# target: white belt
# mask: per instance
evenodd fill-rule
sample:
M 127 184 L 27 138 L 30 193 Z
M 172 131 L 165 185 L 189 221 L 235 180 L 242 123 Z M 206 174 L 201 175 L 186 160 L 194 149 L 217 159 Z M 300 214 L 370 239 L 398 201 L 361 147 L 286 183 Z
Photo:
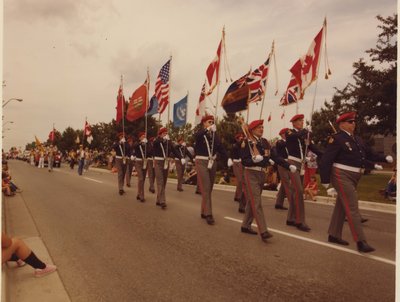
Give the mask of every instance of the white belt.
M 233 162 L 236 163 L 241 163 L 241 159 L 233 159 Z
M 121 156 L 115 156 L 116 158 L 120 159 L 124 158 Z
M 302 163 L 302 159 L 300 158 L 299 158 L 292 156 L 289 155 L 288 158 L 290 160 L 296 161 L 297 162 Z
M 245 169 L 250 170 L 259 171 L 263 171 L 264 168 L 260 167 L 245 167 Z
M 174 160 L 180 161 L 180 159 L 178 158 L 174 158 Z
M 363 168 L 356 167 L 345 165 L 338 163 L 334 163 L 333 166 L 340 169 L 353 172 L 360 173 L 364 173 L 365 169 Z
M 195 158 L 196 159 L 207 160 L 211 159 L 209 157 L 205 156 L 196 155 Z M 215 160 L 216 158 L 216 156 L 214 156 L 211 158 Z
M 164 160 L 167 158 L 161 157 L 154 157 L 155 160 Z
M 141 158 L 136 158 L 136 161 L 143 161 L 143 159 Z

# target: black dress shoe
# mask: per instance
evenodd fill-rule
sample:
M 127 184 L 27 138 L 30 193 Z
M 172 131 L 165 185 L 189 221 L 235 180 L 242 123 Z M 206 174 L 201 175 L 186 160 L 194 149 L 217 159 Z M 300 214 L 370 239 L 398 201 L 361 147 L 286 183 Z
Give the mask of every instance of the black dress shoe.
M 157 202 L 156 201 L 156 206 L 161 206 L 161 203 Z
M 124 193 L 124 191 L 123 190 L 119 190 L 119 195 L 123 195 Z
M 291 221 L 287 220 L 286 223 L 286 225 L 291 226 L 296 226 L 296 223 L 293 221 Z
M 127 187 L 131 187 L 131 185 L 130 184 L 126 184 Z
M 178 188 L 177 191 L 181 192 L 184 191 L 182 188 Z
M 207 216 L 205 214 L 201 214 L 201 218 L 204 219 L 206 219 Z
M 137 200 L 140 200 L 140 198 L 138 194 L 136 197 Z
M 199 191 L 195 191 L 195 194 L 197 194 L 201 195 L 201 192 Z
M 275 205 L 275 209 L 286 210 L 287 210 L 289 209 L 281 205 Z
M 167 207 L 166 203 L 162 203 L 161 206 L 162 209 L 166 209 Z
M 254 235 L 257 235 L 258 233 L 252 229 L 251 228 L 241 227 L 241 232 Z
M 267 231 L 265 231 L 265 232 L 261 234 L 261 238 L 264 242 L 265 241 L 270 238 L 274 236 L 273 235 Z
M 206 218 L 207 224 L 212 225 L 216 224 L 215 223 L 214 219 L 212 215 L 210 215 L 206 216 Z
M 375 249 L 373 247 L 369 246 L 367 242 L 364 240 L 362 241 L 358 241 L 357 244 L 358 251 L 361 252 L 367 253 L 375 251 Z
M 235 197 L 234 200 L 236 202 L 240 202 L 240 199 Z
M 309 232 L 311 230 L 310 227 L 309 227 L 306 225 L 302 223 L 298 223 L 300 224 L 296 224 L 297 229 L 298 229 L 305 232 Z
M 141 201 L 139 202 L 143 202 L 141 203 L 145 202 L 145 199 L 143 198 L 138 199 Z
M 368 221 L 370 219 L 362 218 L 361 219 L 361 223 L 364 223 Z
M 335 243 L 340 245 L 344 245 L 346 246 L 350 244 L 346 241 L 340 238 L 339 238 L 329 235 L 328 238 L 328 242 Z
M 245 213 L 245 209 L 239 208 L 238 211 L 240 213 Z
M 155 189 L 149 189 L 149 193 L 150 192 L 154 194 L 155 193 Z

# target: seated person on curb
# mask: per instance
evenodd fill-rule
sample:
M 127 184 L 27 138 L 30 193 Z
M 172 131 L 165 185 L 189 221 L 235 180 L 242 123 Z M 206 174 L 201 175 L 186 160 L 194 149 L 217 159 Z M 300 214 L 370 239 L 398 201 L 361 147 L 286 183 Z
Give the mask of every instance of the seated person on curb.
M 56 271 L 56 266 L 50 264 L 46 264 L 41 261 L 30 249 L 22 240 L 16 238 L 12 238 L 8 236 L 2 231 L 2 263 L 9 261 L 17 261 L 18 266 L 22 266 L 27 263 L 35 269 L 34 273 L 35 277 L 41 277 Z
M 230 178 L 228 172 L 225 171 L 219 181 L 218 184 L 229 184 L 230 180 Z
M 12 191 L 10 184 L 8 180 L 7 174 L 3 171 L 2 174 L 2 191 L 5 195 L 6 196 L 14 196 L 15 194 L 16 193 Z
M 396 181 L 397 181 L 396 170 L 394 170 L 394 173 L 386 186 L 384 194 L 385 194 L 385 198 L 395 201 L 396 199 L 396 188 L 397 190 Z
M 307 199 L 307 196 L 310 196 L 310 199 L 314 201 L 316 201 L 315 195 L 316 196 L 318 192 L 318 184 L 317 180 L 315 176 L 311 176 L 310 178 L 310 182 L 307 185 L 304 190 L 305 196 L 304 198 Z

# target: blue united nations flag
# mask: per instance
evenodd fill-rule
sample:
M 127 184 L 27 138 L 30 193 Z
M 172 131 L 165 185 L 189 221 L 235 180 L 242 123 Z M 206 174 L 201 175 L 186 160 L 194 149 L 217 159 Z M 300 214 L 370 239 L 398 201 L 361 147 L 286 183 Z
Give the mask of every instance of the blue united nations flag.
M 147 116 L 151 116 L 157 113 L 158 113 L 158 101 L 155 95 L 154 94 L 151 98 L 149 103 L 149 107 L 146 114 Z
M 185 125 L 186 124 L 187 116 L 187 101 L 188 97 L 186 95 L 184 98 L 175 104 L 174 103 L 173 112 L 173 123 L 175 127 L 180 127 Z

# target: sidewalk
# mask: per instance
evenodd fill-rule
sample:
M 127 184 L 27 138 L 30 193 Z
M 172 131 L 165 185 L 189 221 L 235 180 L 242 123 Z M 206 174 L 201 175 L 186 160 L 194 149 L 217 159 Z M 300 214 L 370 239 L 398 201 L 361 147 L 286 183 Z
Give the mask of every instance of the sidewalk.
M 28 265 L 21 267 L 15 267 L 11 261 L 6 264 L 2 266 L 2 297 L 1 301 L 18 302 L 29 302 L 33 301 L 50 302 L 71 302 L 57 271 L 47 276 L 40 278 L 34 277 L 34 269 Z M 13 197 L 3 197 L 3 229 L 10 235 L 23 239 L 39 258 L 46 263 L 53 263 L 46 247 L 43 242 L 32 218 L 26 206 L 22 194 L 17 194 Z

